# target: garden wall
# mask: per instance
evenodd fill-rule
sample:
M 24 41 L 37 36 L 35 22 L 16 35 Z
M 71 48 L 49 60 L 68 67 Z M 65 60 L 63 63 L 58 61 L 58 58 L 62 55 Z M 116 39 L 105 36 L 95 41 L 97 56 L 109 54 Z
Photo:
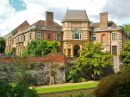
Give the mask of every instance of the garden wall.
M 60 66 L 65 65 L 66 59 L 65 55 L 61 53 L 56 53 L 52 54 L 49 54 L 43 57 L 29 57 L 24 60 L 29 61 L 29 65 L 30 64 L 27 69 L 29 80 L 33 83 L 49 84 L 50 83 L 50 79 L 51 77 L 50 72 L 52 65 L 56 65 L 55 66 L 54 68 L 56 73 L 54 77 L 55 81 L 55 85 L 56 84 L 63 82 L 66 82 L 65 71 L 64 69 L 59 69 Z M 0 82 L 6 81 L 11 82 L 12 82 L 16 79 L 14 67 L 13 63 L 14 61 L 13 57 L 0 57 Z

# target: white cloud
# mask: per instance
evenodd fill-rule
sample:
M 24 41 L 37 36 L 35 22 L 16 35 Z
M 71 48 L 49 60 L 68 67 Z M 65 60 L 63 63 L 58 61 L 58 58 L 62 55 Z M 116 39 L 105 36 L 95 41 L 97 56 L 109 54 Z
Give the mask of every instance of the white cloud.
M 113 0 L 22 0 L 24 3 L 23 7 L 24 5 L 26 8 L 27 9 L 20 11 L 15 11 L 15 9 L 10 5 L 8 0 L 0 0 L 0 34 L 3 36 L 10 32 L 11 31 L 19 25 L 26 20 L 31 24 L 39 20 L 45 20 L 45 13 L 46 11 L 50 11 L 54 12 L 54 20 L 59 23 L 61 24 L 62 19 L 63 19 L 66 12 L 67 8 L 70 9 L 79 9 L 84 10 L 86 9 L 87 14 L 90 20 L 91 21 L 95 22 L 99 22 L 100 20 L 99 12 L 100 13 L 105 11 L 107 11 L 109 16 L 108 15 L 110 21 L 111 19 L 116 23 L 122 25 L 122 22 L 119 22 L 118 18 L 119 17 L 117 16 L 122 14 L 120 13 L 123 8 L 121 9 L 120 10 L 115 8 L 113 12 L 113 8 L 110 7 L 114 5 L 115 7 L 117 2 Z M 124 23 L 129 23 L 130 21 L 129 21 L 126 19 L 130 17 L 125 17 L 125 13 L 126 15 L 130 12 L 125 11 L 123 12 L 124 16 L 122 16 L 121 21 L 126 22 Z M 121 0 L 118 0 L 118 5 L 122 4 L 122 2 L 120 3 Z M 127 7 L 125 6 L 127 3 L 126 1 L 125 5 L 121 6 L 127 9 Z M 15 2 L 15 1 L 16 0 L 12 1 Z M 118 8 L 120 7 L 118 6 L 117 6 Z M 118 15 L 115 14 L 118 13 Z

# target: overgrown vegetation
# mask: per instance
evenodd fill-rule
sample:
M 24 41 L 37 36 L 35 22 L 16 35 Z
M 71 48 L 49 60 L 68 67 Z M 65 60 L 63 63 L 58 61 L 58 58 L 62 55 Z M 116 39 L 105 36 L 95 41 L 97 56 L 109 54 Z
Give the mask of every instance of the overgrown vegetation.
M 125 31 L 129 33 L 130 33 L 130 24 L 126 24 L 122 26 Z
M 86 49 L 81 51 L 80 52 L 81 55 L 80 58 L 77 59 L 77 65 L 74 65 L 72 68 L 72 69 L 69 74 L 67 79 L 71 81 L 72 82 L 76 82 L 79 80 L 77 79 L 84 78 L 88 80 L 91 79 L 92 74 L 97 75 L 99 75 L 103 73 L 103 69 L 107 67 L 108 65 L 112 66 L 112 61 L 111 63 L 110 58 L 113 56 L 108 52 L 103 52 L 102 50 L 104 49 L 100 43 L 96 43 L 88 42 L 86 44 Z
M 4 51 L 5 55 L 10 55 L 10 52 L 9 51 L 5 49 Z
M 125 65 L 124 69 L 126 69 L 129 64 L 130 66 L 130 39 L 129 41 L 125 43 L 121 52 L 120 53 L 120 57 L 122 57 L 123 64 Z
M 15 53 L 16 49 L 14 46 L 11 50 L 11 53 Z
M 94 90 L 94 93 L 95 97 L 130 97 L 130 88 L 129 90 L 130 86 L 130 65 L 129 65 L 126 70 L 121 71 L 121 73 L 119 74 L 115 74 L 108 76 L 107 77 L 102 79 L 99 84 L 97 89 Z
M 13 87 L 12 85 L 11 85 L 7 83 L 0 83 L 0 97 L 38 97 L 38 95 L 37 95 L 35 90 L 33 89 L 29 89 L 29 85 L 25 82 L 20 82 L 18 83 Z
M 3 53 L 5 49 L 5 40 L 2 38 L 0 38 L 0 53 Z
M 28 50 L 24 49 L 23 56 L 42 56 L 46 55 L 50 53 L 55 53 L 57 50 L 58 46 L 58 42 L 54 41 L 50 41 L 40 40 L 34 40 L 36 41 L 32 40 L 29 44 L 28 42 L 27 49 Z

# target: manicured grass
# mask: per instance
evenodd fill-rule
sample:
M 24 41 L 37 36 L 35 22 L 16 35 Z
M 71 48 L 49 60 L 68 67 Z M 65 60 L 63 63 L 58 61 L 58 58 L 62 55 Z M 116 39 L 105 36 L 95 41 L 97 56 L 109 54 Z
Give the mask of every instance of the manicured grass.
M 85 88 L 96 87 L 99 83 L 100 82 L 95 82 L 93 83 L 89 83 L 76 85 L 62 86 L 56 87 L 44 88 L 40 88 L 34 89 L 38 92 L 36 93 L 44 93 L 51 92 L 62 91 L 67 90 L 80 89 Z

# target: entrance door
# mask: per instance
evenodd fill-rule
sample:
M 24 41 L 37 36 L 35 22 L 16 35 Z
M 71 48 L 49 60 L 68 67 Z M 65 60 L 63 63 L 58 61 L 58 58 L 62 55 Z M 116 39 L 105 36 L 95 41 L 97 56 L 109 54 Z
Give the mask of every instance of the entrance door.
M 75 45 L 74 48 L 74 56 L 79 57 L 78 49 L 79 50 L 80 49 L 79 45 Z

